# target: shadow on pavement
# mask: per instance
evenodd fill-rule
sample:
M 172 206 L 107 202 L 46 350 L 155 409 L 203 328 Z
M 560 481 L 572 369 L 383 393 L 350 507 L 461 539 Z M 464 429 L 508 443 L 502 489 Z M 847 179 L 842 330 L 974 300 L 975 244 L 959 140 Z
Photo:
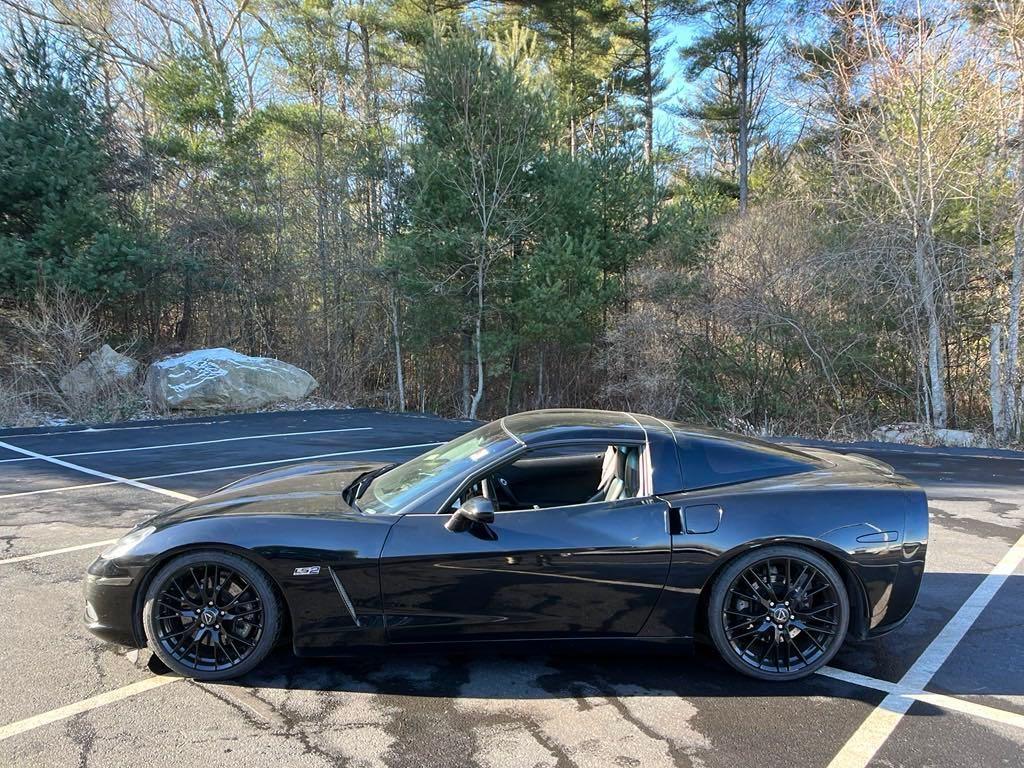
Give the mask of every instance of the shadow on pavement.
M 230 684 L 253 688 L 366 693 L 396 696 L 517 699 L 655 696 L 766 698 L 823 696 L 878 702 L 881 692 L 818 675 L 791 683 L 767 683 L 743 677 L 728 667 L 706 646 L 623 644 L 610 652 L 607 646 L 588 648 L 585 642 L 552 650 L 539 643 L 508 652 L 505 646 L 483 644 L 468 650 L 405 646 L 339 659 L 300 659 L 283 647 L 274 653 L 257 670 Z M 1019 638 L 1019 618 L 1024 607 L 1024 577 L 1013 576 L 1007 581 L 935 677 L 952 694 L 1024 695 L 1024 649 Z M 980 574 L 927 574 L 917 606 L 904 626 L 883 638 L 845 645 L 831 666 L 894 682 L 904 674 L 983 578 Z M 939 714 L 935 707 L 915 707 L 915 715 Z

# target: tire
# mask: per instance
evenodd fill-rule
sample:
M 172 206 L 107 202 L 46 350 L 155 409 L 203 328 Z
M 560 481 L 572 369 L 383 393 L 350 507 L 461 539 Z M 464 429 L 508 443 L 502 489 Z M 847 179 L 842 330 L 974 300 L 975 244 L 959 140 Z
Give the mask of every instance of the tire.
M 708 603 L 708 627 L 714 646 L 723 659 L 737 671 L 757 679 L 775 681 L 795 680 L 811 674 L 829 662 L 843 644 L 849 624 L 850 603 L 843 579 L 828 561 L 813 551 L 798 546 L 771 546 L 751 551 L 732 560 L 714 581 Z
M 246 674 L 259 664 L 276 644 L 281 630 L 284 606 L 268 576 L 260 567 L 237 555 L 217 550 L 201 550 L 176 557 L 159 570 L 148 587 L 143 607 L 143 623 L 149 648 L 171 670 L 182 676 L 204 681 L 226 680 Z

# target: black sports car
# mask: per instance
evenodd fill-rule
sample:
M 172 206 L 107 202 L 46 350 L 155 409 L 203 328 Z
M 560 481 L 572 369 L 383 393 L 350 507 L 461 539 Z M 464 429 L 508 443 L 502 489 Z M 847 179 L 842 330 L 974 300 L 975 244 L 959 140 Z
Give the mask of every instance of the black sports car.
M 359 648 L 440 642 L 628 640 L 655 643 L 706 638 L 736 670 L 762 679 L 787 680 L 807 675 L 828 662 L 847 636 L 862 639 L 892 630 L 905 619 L 915 600 L 924 568 L 929 516 L 924 492 L 881 462 L 857 455 L 788 447 L 626 412 L 549 410 L 517 414 L 492 422 L 399 465 L 313 462 L 254 475 L 143 523 L 103 554 L 88 568 L 86 618 L 90 630 L 107 640 L 138 648 L 147 644 L 168 667 L 185 676 L 208 680 L 231 678 L 253 669 L 283 636 L 300 656 L 345 655 Z

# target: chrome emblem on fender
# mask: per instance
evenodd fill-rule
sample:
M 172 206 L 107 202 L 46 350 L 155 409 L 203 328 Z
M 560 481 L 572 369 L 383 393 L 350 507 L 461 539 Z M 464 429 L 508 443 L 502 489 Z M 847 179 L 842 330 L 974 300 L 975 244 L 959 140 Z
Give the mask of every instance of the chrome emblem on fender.
M 311 575 L 315 575 L 319 574 L 320 570 L 320 566 L 309 566 L 305 567 L 301 567 L 295 568 L 293 572 L 293 576 Z

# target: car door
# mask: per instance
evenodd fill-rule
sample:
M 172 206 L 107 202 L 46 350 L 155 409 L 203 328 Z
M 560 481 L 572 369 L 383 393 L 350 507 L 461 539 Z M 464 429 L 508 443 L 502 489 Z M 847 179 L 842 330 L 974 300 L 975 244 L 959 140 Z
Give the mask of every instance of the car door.
M 383 549 L 380 569 L 383 603 L 389 640 L 395 643 L 471 639 L 521 639 L 563 636 L 633 636 L 643 627 L 668 577 L 671 553 L 666 502 L 653 497 L 535 509 L 496 512 L 493 524 L 476 524 L 456 533 L 445 528 L 449 514 L 407 514 L 393 526 Z

